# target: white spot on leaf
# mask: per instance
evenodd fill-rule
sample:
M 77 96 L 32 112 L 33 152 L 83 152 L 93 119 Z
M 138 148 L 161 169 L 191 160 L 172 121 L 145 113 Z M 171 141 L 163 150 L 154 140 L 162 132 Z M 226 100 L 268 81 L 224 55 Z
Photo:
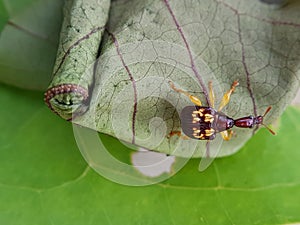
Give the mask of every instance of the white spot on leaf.
M 174 156 L 167 156 L 166 154 L 162 153 L 154 152 L 150 151 L 140 148 L 138 152 L 134 152 L 131 156 L 132 165 L 136 168 L 139 172 L 148 177 L 157 177 L 163 174 L 164 173 L 171 173 L 172 171 L 172 166 L 175 161 L 176 157 Z

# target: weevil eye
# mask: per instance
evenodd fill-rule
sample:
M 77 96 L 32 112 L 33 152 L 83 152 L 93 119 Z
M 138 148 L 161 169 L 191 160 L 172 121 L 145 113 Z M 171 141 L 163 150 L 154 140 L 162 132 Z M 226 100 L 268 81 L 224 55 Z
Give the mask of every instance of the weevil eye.
M 234 121 L 230 119 L 228 119 L 227 124 L 227 128 L 230 128 L 234 126 Z

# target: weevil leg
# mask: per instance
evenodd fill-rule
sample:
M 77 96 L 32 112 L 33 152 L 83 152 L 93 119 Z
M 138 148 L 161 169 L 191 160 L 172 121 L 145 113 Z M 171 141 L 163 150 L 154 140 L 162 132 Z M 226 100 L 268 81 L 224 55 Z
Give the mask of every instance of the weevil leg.
M 232 138 L 233 132 L 232 130 L 226 130 L 220 133 L 222 137 L 225 141 L 228 141 Z
M 223 97 L 220 105 L 218 111 L 220 111 L 229 103 L 231 94 L 234 92 L 235 88 L 235 87 L 239 85 L 238 81 L 234 81 L 230 89 L 231 90 L 229 90 L 225 93 Z
M 195 96 L 192 95 L 185 91 L 181 89 L 176 88 L 173 82 L 169 81 L 170 87 L 175 91 L 183 94 L 187 96 L 188 98 L 189 96 L 190 101 L 194 104 L 198 106 L 202 106 L 202 104 L 200 100 L 201 99 L 199 99 Z
M 167 137 L 167 138 L 171 138 L 171 137 L 176 135 L 177 136 L 184 140 L 187 140 L 191 138 L 187 137 L 189 136 L 183 135 L 181 131 L 174 131 L 170 132 L 168 136 Z
M 213 108 L 214 108 L 215 97 L 212 86 L 212 81 L 209 81 L 209 97 L 212 109 Z

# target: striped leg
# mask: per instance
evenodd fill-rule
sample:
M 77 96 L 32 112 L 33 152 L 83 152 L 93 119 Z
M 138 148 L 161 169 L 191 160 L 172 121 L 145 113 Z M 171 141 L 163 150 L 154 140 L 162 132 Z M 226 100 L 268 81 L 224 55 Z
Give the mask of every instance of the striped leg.
M 175 91 L 183 94 L 187 96 L 188 98 L 189 96 L 190 101 L 194 104 L 198 106 L 202 106 L 202 104 L 200 100 L 201 99 L 199 99 L 196 97 L 181 89 L 176 88 L 173 82 L 169 81 L 170 87 Z
M 230 89 L 231 90 L 229 90 L 225 93 L 223 97 L 220 105 L 218 111 L 220 111 L 229 103 L 231 94 L 234 92 L 235 88 L 235 87 L 239 85 L 238 81 L 234 81 Z

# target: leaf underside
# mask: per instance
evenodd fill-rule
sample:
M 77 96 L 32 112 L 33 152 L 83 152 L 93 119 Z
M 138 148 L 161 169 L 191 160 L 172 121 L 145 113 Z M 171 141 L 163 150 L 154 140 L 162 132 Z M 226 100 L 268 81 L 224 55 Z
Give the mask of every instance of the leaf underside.
M 106 33 L 102 42 L 101 54 L 97 63 L 94 87 L 89 110 L 82 117 L 75 117 L 74 122 L 113 136 L 125 141 L 162 152 L 183 156 L 190 155 L 193 150 L 196 157 L 205 154 L 205 142 L 199 141 L 197 147 L 193 141 L 186 147 L 174 152 L 180 145 L 180 139 L 173 137 L 168 140 L 167 135 L 172 131 L 181 131 L 178 115 L 183 107 L 191 104 L 186 96 L 174 92 L 168 85 L 169 80 L 173 81 L 177 86 L 199 97 L 204 105 L 207 105 L 208 82 L 212 81 L 216 99 L 216 109 L 225 91 L 229 89 L 233 81 L 238 80 L 240 84 L 237 88 L 224 112 L 231 117 L 236 118 L 251 115 L 262 115 L 268 106 L 273 106 L 265 121 L 267 125 L 280 116 L 295 94 L 299 86 L 300 39 L 299 2 L 293 2 L 279 10 L 275 10 L 259 2 L 237 1 L 166 1 L 157 0 L 139 1 L 115 1 L 112 5 Z M 237 151 L 253 134 L 253 129 L 233 129 L 236 134 L 230 142 L 223 142 L 219 156 L 230 155 Z M 156 121 L 155 117 L 162 118 Z

